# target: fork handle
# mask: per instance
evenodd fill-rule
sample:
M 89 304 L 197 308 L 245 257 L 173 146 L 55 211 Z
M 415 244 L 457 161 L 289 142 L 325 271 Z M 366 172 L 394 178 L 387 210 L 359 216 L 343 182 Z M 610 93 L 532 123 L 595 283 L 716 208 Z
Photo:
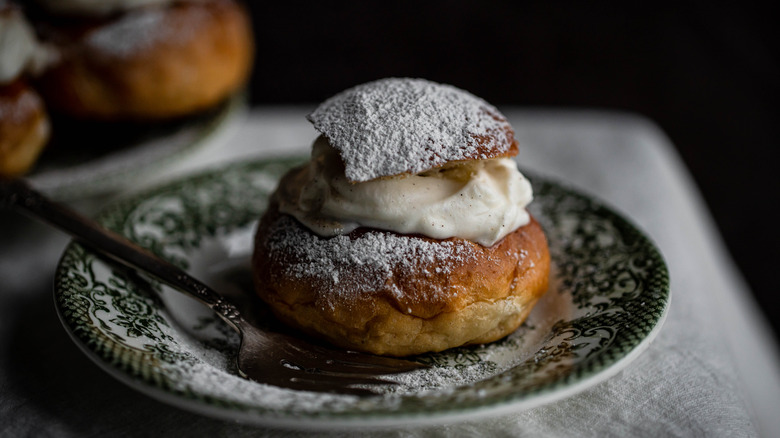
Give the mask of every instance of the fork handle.
M 81 243 L 121 263 L 153 275 L 164 283 L 199 300 L 209 307 L 236 330 L 240 330 L 243 320 L 235 306 L 202 282 L 194 278 L 178 267 L 144 249 L 120 235 L 105 228 L 61 203 L 53 201 L 29 186 L 23 179 L 4 179 L 0 178 L 0 207 L 20 210 L 28 215 L 48 223 L 71 235 Z

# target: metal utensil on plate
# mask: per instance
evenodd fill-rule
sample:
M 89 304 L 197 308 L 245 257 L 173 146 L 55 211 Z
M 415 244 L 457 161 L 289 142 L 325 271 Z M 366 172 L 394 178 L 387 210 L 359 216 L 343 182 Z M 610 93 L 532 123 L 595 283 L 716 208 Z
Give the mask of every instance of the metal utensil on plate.
M 22 179 L 0 179 L 0 207 L 16 209 L 52 225 L 70 234 L 83 244 L 119 262 L 152 275 L 164 283 L 203 302 L 240 335 L 241 341 L 236 360 L 239 372 L 243 377 L 259 382 L 299 390 L 365 395 L 373 394 L 372 385 L 395 384 L 387 375 L 406 372 L 427 367 L 419 362 L 326 348 L 289 335 L 264 331 L 247 322 L 240 314 L 237 308 L 212 289 L 174 265 L 160 258 L 116 233 L 106 229 L 62 204 L 56 203 L 33 189 Z

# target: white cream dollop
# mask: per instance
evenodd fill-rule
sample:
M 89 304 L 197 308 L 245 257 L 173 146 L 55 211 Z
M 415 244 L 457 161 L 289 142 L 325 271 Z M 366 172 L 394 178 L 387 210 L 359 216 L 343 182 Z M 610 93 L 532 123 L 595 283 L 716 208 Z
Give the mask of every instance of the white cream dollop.
M 489 247 L 531 220 L 525 208 L 533 198 L 531 184 L 519 171 L 512 158 L 505 158 L 471 161 L 414 175 L 395 177 L 350 184 L 344 174 L 344 168 L 337 151 L 322 136 L 314 143 L 311 162 L 290 173 L 281 181 L 277 196 L 281 212 L 292 215 L 319 236 L 332 236 L 347 233 L 362 226 L 392 231 L 403 234 L 420 234 L 436 239 L 455 237 L 466 239 Z
M 11 7 L 3 8 L 0 2 L 0 84 L 10 83 L 26 72 L 37 74 L 57 58 L 56 53 L 53 48 L 43 45 L 38 41 L 32 28 L 18 9 Z

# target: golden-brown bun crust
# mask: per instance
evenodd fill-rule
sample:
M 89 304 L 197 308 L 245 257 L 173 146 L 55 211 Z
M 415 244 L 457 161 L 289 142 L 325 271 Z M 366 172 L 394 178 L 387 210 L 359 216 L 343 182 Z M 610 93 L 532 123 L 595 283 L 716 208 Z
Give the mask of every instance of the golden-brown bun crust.
M 49 138 L 50 126 L 48 117 L 43 102 L 38 94 L 22 80 L 18 80 L 10 84 L 0 86 L 0 175 L 10 177 L 22 175 L 30 169 L 42 151 Z
M 253 266 L 256 291 L 280 319 L 292 326 L 345 348 L 384 355 L 403 356 L 443 350 L 462 345 L 492 342 L 516 330 L 548 287 L 550 259 L 545 236 L 539 224 L 534 219 L 489 248 L 458 238 L 439 241 L 420 236 L 403 236 L 385 231 L 358 229 L 346 236 L 318 238 L 288 215 L 279 213 L 276 205 L 272 205 L 261 220 L 256 236 Z
M 56 22 L 43 25 L 51 42 L 60 47 L 62 61 L 50 69 L 40 80 L 41 93 L 51 108 L 75 117 L 115 120 L 132 119 L 141 120 L 173 118 L 205 109 L 217 103 L 243 85 L 250 70 L 253 54 L 253 43 L 249 19 L 243 7 L 231 0 L 210 0 L 199 2 L 184 2 L 131 12 L 95 26 L 70 26 Z M 149 34 L 143 23 L 162 23 L 152 29 L 162 35 L 129 35 L 135 27 Z M 114 45 L 105 32 L 112 32 L 116 41 Z M 104 37 L 101 43 L 99 31 Z

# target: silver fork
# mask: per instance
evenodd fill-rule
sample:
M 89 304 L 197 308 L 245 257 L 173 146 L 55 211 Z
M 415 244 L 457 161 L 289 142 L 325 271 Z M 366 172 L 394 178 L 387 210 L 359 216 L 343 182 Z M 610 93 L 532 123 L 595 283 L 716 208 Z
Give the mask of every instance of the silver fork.
M 239 334 L 241 339 L 236 361 L 240 376 L 259 382 L 299 390 L 365 395 L 375 394 L 378 385 L 391 385 L 396 383 L 388 376 L 427 367 L 419 362 L 326 348 L 289 335 L 261 330 L 245 320 L 236 307 L 215 291 L 179 268 L 63 205 L 53 201 L 31 188 L 25 181 L 18 179 L 7 180 L 0 178 L 0 208 L 16 208 L 29 215 L 46 222 L 70 234 L 83 244 L 119 262 L 152 275 L 164 283 L 203 302 Z

